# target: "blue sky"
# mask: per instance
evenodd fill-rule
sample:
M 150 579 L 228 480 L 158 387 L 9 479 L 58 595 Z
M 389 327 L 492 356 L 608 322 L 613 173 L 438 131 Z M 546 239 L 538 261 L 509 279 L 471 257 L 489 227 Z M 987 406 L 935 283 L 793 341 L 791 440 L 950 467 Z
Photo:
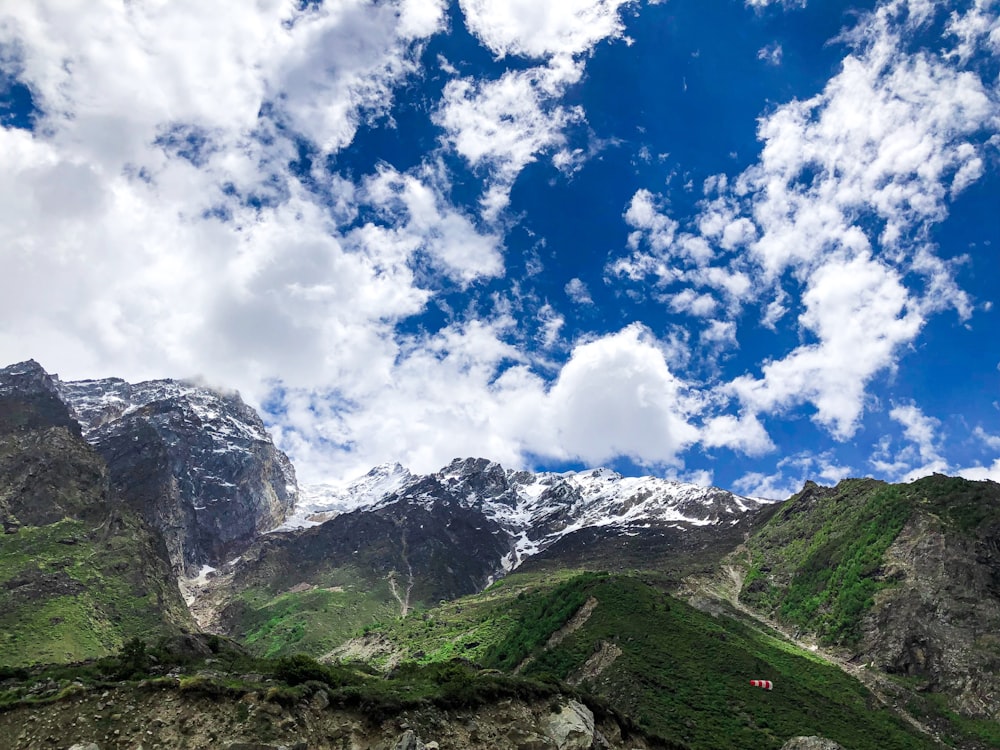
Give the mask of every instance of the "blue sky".
M 599 465 L 708 483 L 768 497 L 786 497 L 808 479 L 830 484 L 848 475 L 908 480 L 934 471 L 1000 480 L 1000 361 L 995 304 L 1000 224 L 1000 6 L 995 0 L 844 2 L 813 0 L 446 0 L 191 2 L 164 4 L 22 2 L 0 10 L 0 315 L 0 360 L 35 359 L 63 377 L 197 377 L 257 404 L 304 481 L 349 479 L 384 461 L 398 461 L 415 471 L 434 471 L 456 456 L 481 454 L 513 467 L 561 470 Z

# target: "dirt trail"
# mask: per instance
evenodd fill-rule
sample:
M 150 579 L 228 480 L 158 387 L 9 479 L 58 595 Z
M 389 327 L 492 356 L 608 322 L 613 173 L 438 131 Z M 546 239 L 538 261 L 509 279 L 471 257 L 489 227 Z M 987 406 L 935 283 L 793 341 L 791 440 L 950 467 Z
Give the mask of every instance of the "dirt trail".
M 408 558 L 408 546 L 405 530 L 401 535 L 401 556 L 407 568 L 407 574 L 408 578 L 405 592 L 401 595 L 396 578 L 398 574 L 395 570 L 391 571 L 387 577 L 391 592 L 393 596 L 400 604 L 400 616 L 405 617 L 410 610 L 411 592 L 414 585 L 414 578 L 412 566 Z

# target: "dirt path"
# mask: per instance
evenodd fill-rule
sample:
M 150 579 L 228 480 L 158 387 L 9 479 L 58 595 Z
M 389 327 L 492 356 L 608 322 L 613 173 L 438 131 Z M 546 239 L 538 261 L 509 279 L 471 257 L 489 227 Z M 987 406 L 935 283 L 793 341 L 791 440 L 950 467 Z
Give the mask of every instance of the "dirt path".
M 396 579 L 398 574 L 395 570 L 391 571 L 387 577 L 392 595 L 400 603 L 400 616 L 405 617 L 408 613 L 410 609 L 411 594 L 414 584 L 414 580 L 413 570 L 408 558 L 408 546 L 405 530 L 401 535 L 401 556 L 407 568 L 407 575 L 408 577 L 405 591 L 401 596 L 399 585 Z

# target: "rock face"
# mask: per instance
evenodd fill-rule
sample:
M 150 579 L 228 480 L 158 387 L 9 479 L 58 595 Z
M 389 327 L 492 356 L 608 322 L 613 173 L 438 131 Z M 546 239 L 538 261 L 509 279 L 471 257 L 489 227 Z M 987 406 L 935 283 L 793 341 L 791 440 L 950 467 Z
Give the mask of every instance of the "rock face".
M 863 623 L 863 638 L 859 648 L 861 658 L 890 673 L 924 680 L 924 689 L 949 695 L 954 706 L 966 715 L 1000 720 L 1000 486 L 934 476 L 922 481 L 932 493 L 935 485 L 951 485 L 967 496 L 969 492 L 981 496 L 975 503 L 984 513 L 957 518 L 935 513 L 915 513 L 886 553 L 882 576 L 895 584 L 877 594 L 874 607 Z
M 977 718 L 1000 720 L 1000 485 L 937 475 L 894 486 L 871 479 L 846 479 L 832 489 L 810 484 L 782 506 L 764 528 L 747 540 L 745 549 L 729 558 L 731 566 L 749 565 L 740 595 L 742 602 L 845 651 L 848 658 L 905 678 L 920 693 L 946 695 L 952 709 Z
M 389 583 L 399 616 L 418 606 L 425 607 L 482 590 L 492 579 L 509 547 L 500 527 L 480 514 L 457 505 L 422 505 L 398 501 L 380 508 L 343 514 L 322 525 L 296 534 L 271 534 L 249 548 L 234 571 L 230 594 L 253 588 L 273 595 L 304 583 L 325 586 L 338 579 L 338 571 L 350 570 L 369 590 Z M 238 633 L 243 606 L 238 602 L 224 609 L 221 623 L 225 631 Z
M 39 526 L 57 522 L 66 517 L 86 517 L 92 521 L 105 513 L 107 500 L 107 477 L 103 461 L 81 438 L 80 427 L 59 397 L 52 379 L 35 361 L 27 361 L 0 370 L 0 521 L 8 533 L 22 525 Z
M 235 555 L 261 533 L 279 525 L 298 499 L 294 470 L 286 456 L 275 448 L 258 415 L 235 394 L 220 393 L 188 382 L 163 380 L 133 384 L 117 379 L 57 383 L 58 392 L 81 422 L 84 436 L 106 460 L 114 487 L 126 501 L 163 534 L 174 568 L 192 574 L 205 565 L 214 566 Z
M 803 736 L 793 738 L 789 740 L 782 746 L 781 750 L 845 750 L 842 746 L 831 740 L 822 737 L 814 736 Z

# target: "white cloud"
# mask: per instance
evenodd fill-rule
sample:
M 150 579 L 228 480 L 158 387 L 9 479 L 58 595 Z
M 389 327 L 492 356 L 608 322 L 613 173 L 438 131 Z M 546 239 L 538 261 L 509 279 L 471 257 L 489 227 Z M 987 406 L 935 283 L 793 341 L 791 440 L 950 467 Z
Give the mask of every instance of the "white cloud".
M 715 298 L 709 294 L 700 294 L 691 289 L 686 289 L 670 297 L 670 307 L 676 312 L 686 312 L 698 317 L 707 317 L 712 315 L 716 312 L 718 304 Z
M 762 9 L 772 5 L 779 5 L 788 8 L 801 8 L 806 6 L 808 0 L 745 0 L 746 6 L 756 9 Z
M 460 4 L 470 31 L 500 58 L 510 54 L 545 60 L 544 64 L 525 70 L 511 70 L 496 80 L 479 80 L 469 77 L 452 79 L 446 86 L 434 122 L 445 130 L 445 141 L 474 168 L 488 170 L 491 176 L 480 201 L 483 217 L 492 221 L 508 206 L 511 187 L 523 169 L 544 154 L 551 154 L 554 167 L 569 175 L 579 170 L 593 149 L 567 146 L 566 127 L 583 122 L 585 114 L 580 106 L 566 106 L 559 103 L 567 87 L 580 82 L 584 67 L 582 55 L 603 40 L 622 36 L 619 9 L 635 0 L 562 0 L 556 4 L 531 0 L 460 0 Z
M 508 320 L 487 323 L 455 324 L 432 336 L 413 340 L 402 348 L 390 379 L 367 388 L 362 382 L 332 398 L 303 390 L 285 394 L 287 412 L 279 428 L 284 445 L 292 447 L 309 471 L 320 465 L 340 476 L 351 476 L 390 456 L 417 471 L 430 471 L 473 449 L 511 466 L 523 466 L 528 454 L 597 465 L 624 454 L 649 467 L 676 466 L 678 453 L 699 439 L 699 431 L 687 418 L 694 404 L 684 384 L 671 373 L 660 345 L 642 326 L 633 325 L 617 333 L 577 345 L 551 386 L 533 373 L 521 354 L 503 340 Z M 753 426 L 746 424 L 725 441 L 737 449 L 754 449 Z
M 388 220 L 400 225 L 392 230 L 395 242 L 413 243 L 413 247 L 427 254 L 445 274 L 464 284 L 486 277 L 498 276 L 504 271 L 500 237 L 490 233 L 480 233 L 469 218 L 454 208 L 447 205 L 442 195 L 433 187 L 434 175 L 425 174 L 426 181 L 411 175 L 404 175 L 384 166 L 366 185 L 366 192 L 372 204 L 384 211 Z M 399 219 L 406 217 L 405 226 Z
M 769 412 L 811 402 L 816 409 L 814 419 L 843 440 L 854 434 L 863 407 L 866 383 L 879 371 L 892 366 L 897 349 L 915 338 L 923 323 L 922 315 L 908 307 L 909 298 L 898 274 L 878 261 L 861 255 L 849 261 L 833 258 L 813 273 L 803 300 L 806 309 L 799 319 L 802 328 L 816 338 L 816 342 L 798 347 L 785 357 L 764 365 L 762 379 L 742 376 L 729 385 L 746 407 L 758 411 Z
M 540 337 L 542 346 L 547 349 L 554 347 L 559 341 L 560 332 L 565 324 L 565 318 L 559 313 L 549 304 L 544 304 L 538 313 L 538 319 L 541 326 Z
M 921 458 L 926 461 L 940 459 L 937 434 L 941 425 L 939 420 L 925 415 L 916 405 L 912 403 L 893 407 L 889 413 L 890 417 L 903 426 L 905 437 L 917 446 Z
M 745 414 L 738 418 L 730 415 L 724 415 L 710 419 L 705 425 L 702 431 L 701 444 L 708 448 L 725 447 L 753 456 L 758 456 L 774 450 L 775 446 L 763 426 L 754 414 Z
M 538 2 L 534 0 L 459 0 L 470 31 L 499 58 L 510 54 L 534 58 L 541 58 L 557 55 L 575 55 L 586 52 L 606 38 L 621 38 L 623 29 L 619 16 L 619 9 L 635 0 L 560 0 L 556 2 Z
M 575 303 L 579 305 L 593 305 L 594 303 L 588 288 L 585 282 L 578 278 L 572 278 L 565 286 L 564 290 L 568 297 Z
M 757 59 L 761 60 L 770 65 L 780 65 L 782 61 L 783 53 L 782 45 L 778 43 L 773 43 L 758 50 Z
M 977 481 L 989 480 L 995 482 L 1000 482 L 1000 458 L 998 458 L 988 467 L 983 465 L 962 468 L 955 471 L 956 474 L 966 479 Z
M 440 108 L 434 116 L 434 122 L 445 130 L 447 141 L 471 166 L 488 170 L 491 175 L 490 184 L 481 202 L 484 216 L 492 220 L 508 204 L 510 189 L 523 168 L 537 159 L 539 154 L 561 148 L 567 142 L 564 130 L 569 124 L 583 121 L 583 110 L 578 107 L 566 107 L 557 103 L 566 86 L 578 80 L 582 72 L 582 65 L 564 60 L 565 64 L 534 68 L 524 71 L 510 71 L 496 81 L 477 81 L 469 77 L 450 81 L 445 87 Z
M 746 410 L 769 414 L 809 403 L 816 409 L 814 419 L 842 440 L 854 434 L 863 413 L 868 385 L 879 373 L 894 369 L 900 350 L 915 341 L 928 315 L 951 307 L 963 318 L 971 314 L 970 298 L 954 281 L 954 264 L 937 257 L 927 239 L 928 228 L 947 216 L 947 201 L 983 175 L 983 145 L 1000 120 L 1000 104 L 975 73 L 957 68 L 953 55 L 908 50 L 909 34 L 936 11 L 932 4 L 889 2 L 861 20 L 852 38 L 857 46 L 822 92 L 811 98 L 782 105 L 760 120 L 761 155 L 757 163 L 733 180 L 722 174 L 705 180 L 702 210 L 686 232 L 661 207 L 665 201 L 642 189 L 636 192 L 627 210 L 629 255 L 609 262 L 609 275 L 640 283 L 652 276 L 663 287 L 680 282 L 726 292 L 729 322 L 736 322 L 748 303 L 765 299 L 759 323 L 775 331 L 789 309 L 787 289 L 799 287 L 805 311 L 796 320 L 802 345 L 761 363 L 761 376 L 742 375 L 719 390 L 737 394 Z M 954 16 L 950 26 L 961 43 L 990 44 L 993 16 L 977 9 L 964 16 Z M 708 335 L 704 343 L 717 345 L 724 337 Z M 690 292 L 681 292 L 680 301 L 691 299 Z
M 577 346 L 549 392 L 550 415 L 557 427 L 558 444 L 569 455 L 576 456 L 595 466 L 616 456 L 628 456 L 641 463 L 650 465 L 674 463 L 679 452 L 697 440 L 699 431 L 688 422 L 685 386 L 671 372 L 658 345 L 642 327 L 633 325 L 616 334 Z
M 973 436 L 989 448 L 993 450 L 1000 451 L 1000 435 L 994 435 L 986 432 L 981 426 L 977 426 L 973 432 Z

